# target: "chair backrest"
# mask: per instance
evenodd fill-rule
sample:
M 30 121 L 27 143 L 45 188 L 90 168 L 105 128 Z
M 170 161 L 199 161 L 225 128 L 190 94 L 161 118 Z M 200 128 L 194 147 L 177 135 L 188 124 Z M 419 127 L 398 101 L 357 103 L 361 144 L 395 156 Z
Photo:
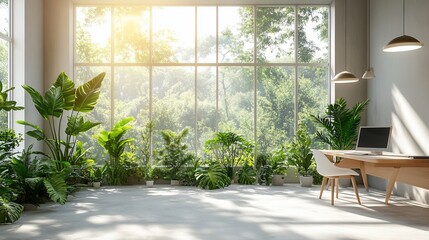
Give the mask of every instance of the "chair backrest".
M 313 149 L 312 151 L 315 159 L 316 161 L 316 166 L 318 173 L 322 175 L 323 176 L 335 176 L 354 175 L 359 175 L 351 169 L 336 167 L 321 151 Z

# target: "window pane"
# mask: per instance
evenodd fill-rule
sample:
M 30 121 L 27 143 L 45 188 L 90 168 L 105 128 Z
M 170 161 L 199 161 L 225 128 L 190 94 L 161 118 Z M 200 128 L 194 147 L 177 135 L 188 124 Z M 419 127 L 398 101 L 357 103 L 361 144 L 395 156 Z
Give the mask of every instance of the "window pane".
M 261 67 L 257 69 L 257 134 L 258 152 L 268 152 L 278 147 L 294 135 L 294 96 L 295 92 L 294 87 L 294 82 L 295 74 L 294 67 Z
M 261 7 L 257 9 L 257 24 L 256 28 L 257 36 L 257 62 L 279 62 L 286 63 L 295 62 L 295 33 L 295 7 Z
M 9 35 L 9 18 L 10 20 L 9 11 L 9 1 L 7 0 L 0 0 L 0 34 L 3 34 L 7 36 Z
M 195 74 L 194 67 L 158 67 L 153 69 L 153 87 L 152 91 L 153 101 L 153 120 L 157 131 L 168 129 L 176 132 L 181 130 L 186 127 L 190 128 L 189 134 L 186 140 L 192 150 L 194 149 L 195 143 Z M 155 145 L 163 144 L 163 141 L 159 133 L 155 133 L 154 136 Z
M 146 7 L 139 7 L 136 6 L 132 7 L 119 7 L 114 10 L 115 46 L 115 62 L 131 63 L 135 62 L 138 63 L 145 63 L 149 62 L 150 38 L 149 34 L 150 32 L 150 10 Z
M 328 7 L 298 7 L 298 61 L 306 63 L 313 62 L 328 62 L 328 49 L 329 45 L 328 40 Z
M 0 79 L 3 85 L 3 91 L 9 88 L 8 84 L 9 80 L 9 54 L 8 52 L 9 46 L 8 42 L 2 39 L 0 39 Z M 0 131 L 7 128 L 8 126 L 8 113 L 5 111 L 0 111 Z
M 195 7 L 153 7 L 153 62 L 161 63 L 166 62 L 194 62 L 195 56 Z
M 201 156 L 205 142 L 205 141 L 213 137 L 217 127 L 216 97 L 216 67 L 198 67 L 197 98 L 197 128 L 198 132 L 197 141 L 197 151 Z
M 197 7 L 198 14 L 198 23 L 197 21 L 198 29 L 197 28 L 198 35 L 198 63 L 216 63 L 216 7 Z
M 136 119 L 134 131 L 144 127 L 149 118 L 149 70 L 145 67 L 117 67 L 115 70 L 114 87 L 113 91 L 115 96 L 114 100 L 115 110 L 115 122 L 127 117 L 133 117 Z
M 246 63 L 253 62 L 254 33 L 253 30 L 253 7 L 219 7 L 219 20 L 218 18 L 219 26 L 219 62 L 223 63 L 228 62 Z
M 298 67 L 298 118 L 306 124 L 309 128 L 309 132 L 313 134 L 316 132 L 316 127 L 314 123 L 310 118 L 310 113 L 315 115 L 319 114 L 324 113 L 328 102 L 329 81 L 328 76 L 328 67 Z
M 76 7 L 76 52 L 77 62 L 82 63 L 105 63 L 110 62 L 111 50 L 111 8 L 99 7 Z
M 76 67 L 76 73 L 75 84 L 76 86 L 80 85 L 89 80 L 97 75 L 102 72 L 106 72 L 106 75 L 104 79 L 102 84 L 101 91 L 97 104 L 93 110 L 89 114 L 84 115 L 85 119 L 94 122 L 101 122 L 101 124 L 93 128 L 84 134 L 83 133 L 79 139 L 86 144 L 85 148 L 93 147 L 93 150 L 91 152 L 93 158 L 101 165 L 104 161 L 103 150 L 92 136 L 98 133 L 102 130 L 107 130 L 111 129 L 111 123 L 110 119 L 111 113 L 111 97 L 110 86 L 111 76 L 109 68 L 103 67 Z
M 219 67 L 219 113 L 220 117 L 219 126 L 219 131 L 231 131 L 242 135 L 248 139 L 254 139 L 253 128 L 254 95 L 253 86 L 253 67 Z

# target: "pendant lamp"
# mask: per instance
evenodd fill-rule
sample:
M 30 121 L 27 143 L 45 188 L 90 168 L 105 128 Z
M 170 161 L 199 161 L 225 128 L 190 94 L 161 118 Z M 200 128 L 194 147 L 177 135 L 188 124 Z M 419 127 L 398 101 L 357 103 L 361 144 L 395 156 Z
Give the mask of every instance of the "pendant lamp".
M 348 71 L 343 71 L 334 76 L 331 81 L 334 83 L 350 83 L 357 82 L 360 80 L 354 74 Z M 347 69 L 347 0 L 345 0 L 344 10 L 345 16 L 344 32 L 345 36 L 345 65 Z
M 386 52 L 397 52 L 408 51 L 418 49 L 422 47 L 424 43 L 422 43 L 415 38 L 411 36 L 405 35 L 405 0 L 403 0 L 403 35 L 395 38 L 388 43 L 384 48 L 383 51 Z
M 368 21 L 367 26 L 367 65 L 368 63 L 367 68 L 362 77 L 362 79 L 371 79 L 375 78 L 375 75 L 370 63 L 370 17 L 371 10 L 370 12 L 370 0 L 367 0 L 367 17 Z

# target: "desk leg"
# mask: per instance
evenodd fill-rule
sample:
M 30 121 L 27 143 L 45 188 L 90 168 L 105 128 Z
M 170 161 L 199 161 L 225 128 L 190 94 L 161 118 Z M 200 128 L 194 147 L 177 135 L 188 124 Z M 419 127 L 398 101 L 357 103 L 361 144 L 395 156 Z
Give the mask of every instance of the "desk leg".
M 367 175 L 366 173 L 365 166 L 364 162 L 360 162 L 360 170 L 364 185 L 367 192 L 369 191 L 368 188 L 368 184 Z
M 387 205 L 389 200 L 395 183 L 399 172 L 400 168 L 394 168 L 394 170 L 390 177 L 389 177 L 388 181 L 388 185 L 386 189 L 385 204 Z

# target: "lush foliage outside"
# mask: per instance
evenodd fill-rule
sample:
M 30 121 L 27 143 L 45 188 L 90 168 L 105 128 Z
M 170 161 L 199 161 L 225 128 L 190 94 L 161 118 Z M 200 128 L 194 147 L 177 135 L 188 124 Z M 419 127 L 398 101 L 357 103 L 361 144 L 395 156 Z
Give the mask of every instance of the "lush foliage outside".
M 308 125 L 310 133 L 315 133 L 316 129 L 313 122 L 309 121 L 309 115 L 321 112 L 329 100 L 328 59 L 328 6 L 322 6 L 225 6 L 189 6 L 183 7 L 129 6 L 76 6 L 76 48 L 75 75 L 78 82 L 105 70 L 106 75 L 97 109 L 89 115 L 90 120 L 104 122 L 84 135 L 83 140 L 87 147 L 94 146 L 94 159 L 102 159 L 103 151 L 91 136 L 103 129 L 109 129 L 113 122 L 130 116 L 135 118 L 134 127 L 127 135 L 136 139 L 135 145 L 139 147 L 139 137 L 149 119 L 156 125 L 150 143 L 153 150 L 163 146 L 161 131 L 168 129 L 175 132 L 188 127 L 189 133 L 185 140 L 190 150 L 204 158 L 203 149 L 205 142 L 217 132 L 234 132 L 254 142 L 258 152 L 270 152 L 293 136 L 298 118 Z M 136 151 L 137 160 L 142 158 L 142 152 Z M 167 20 L 171 15 L 178 21 Z M 152 13 L 152 26 L 149 20 Z

